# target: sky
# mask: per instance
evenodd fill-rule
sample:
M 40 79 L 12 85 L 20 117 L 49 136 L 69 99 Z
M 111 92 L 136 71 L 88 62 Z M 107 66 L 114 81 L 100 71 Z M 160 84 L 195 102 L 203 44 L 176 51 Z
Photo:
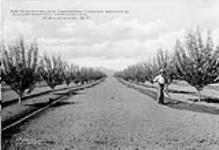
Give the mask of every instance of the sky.
M 3 35 L 5 43 L 10 43 L 22 36 L 27 41 L 35 41 L 39 44 L 40 50 L 40 54 L 53 55 L 61 55 L 64 59 L 70 63 L 74 63 L 82 66 L 101 67 L 116 70 L 121 70 L 128 66 L 148 59 L 154 56 L 158 48 L 165 48 L 171 51 L 177 39 L 183 40 L 187 31 L 194 30 L 198 25 L 203 32 L 211 30 L 215 44 L 219 43 L 219 0 L 141 0 L 52 0 L 3 0 L 1 16 L 3 16 L 3 27 L 1 31 Z M 10 10 L 98 10 L 107 11 L 105 10 L 118 11 L 122 10 L 128 12 L 121 14 L 88 14 L 89 18 L 85 19 L 48 20 L 41 17 L 31 16 L 13 16 Z

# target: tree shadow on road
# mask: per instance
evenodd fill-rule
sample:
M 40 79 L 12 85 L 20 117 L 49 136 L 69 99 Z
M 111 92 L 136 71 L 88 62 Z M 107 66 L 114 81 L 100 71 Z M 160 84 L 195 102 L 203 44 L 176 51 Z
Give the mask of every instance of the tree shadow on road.
M 211 97 L 204 97 L 206 98 L 203 98 L 200 100 L 208 103 L 218 103 L 219 105 L 219 98 Z M 194 102 L 198 102 L 198 99 L 187 99 L 190 101 Z
M 175 109 L 184 110 L 196 112 L 203 113 L 215 114 L 219 114 L 219 109 L 214 107 L 202 105 L 197 103 L 189 103 L 176 100 L 165 100 L 168 101 L 164 103 L 164 105 Z
M 26 106 L 31 106 L 35 107 L 40 108 L 44 107 L 50 103 L 49 101 L 45 102 L 41 102 L 30 104 L 26 104 Z
M 185 90 L 177 90 L 169 89 L 170 94 L 171 93 L 180 94 L 196 94 L 196 92 L 189 91 Z
M 63 96 L 64 95 L 69 96 L 78 95 L 84 93 L 81 91 L 71 91 L 71 94 L 68 90 L 67 92 L 57 92 L 53 94 L 55 95 L 59 95 Z
M 73 102 L 62 101 L 58 102 L 52 105 L 51 107 L 58 107 L 68 105 L 72 105 L 80 103 L 78 102 Z M 31 106 L 39 108 L 42 108 L 49 104 L 51 102 L 39 102 L 41 103 L 27 104 L 25 105 L 30 106 Z
M 48 101 L 50 100 L 43 102 L 39 102 L 28 104 L 26 104 L 26 106 L 30 106 L 34 107 L 39 108 L 45 107 L 47 105 L 52 102 L 52 101 Z M 84 92 L 80 91 L 73 91 L 71 95 L 67 92 L 57 93 L 54 95 L 67 96 L 68 96 L 69 99 L 71 96 L 84 94 Z M 65 101 L 62 101 L 58 102 L 51 106 L 51 107 L 55 107 L 67 105 L 76 104 L 76 102 L 69 102 Z M 59 99 L 58 98 L 55 98 L 54 100 L 53 98 L 53 102 L 55 100 Z
M 51 106 L 52 107 L 59 107 L 69 105 L 73 105 L 81 103 L 79 102 L 72 102 L 64 101 L 60 101 L 62 102 L 58 102 Z

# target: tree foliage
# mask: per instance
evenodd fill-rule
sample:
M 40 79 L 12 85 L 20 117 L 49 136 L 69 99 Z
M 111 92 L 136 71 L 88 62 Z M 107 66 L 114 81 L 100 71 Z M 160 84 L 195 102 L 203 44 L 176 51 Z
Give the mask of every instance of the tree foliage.
M 100 71 L 98 70 L 96 70 L 90 67 L 82 67 L 79 72 L 80 76 L 79 75 L 80 80 L 82 83 L 83 84 L 93 80 L 98 80 L 104 77 L 106 77 L 106 75 Z
M 57 57 L 53 56 L 51 57 L 45 56 L 41 59 L 40 64 L 39 71 L 43 80 L 46 81 L 47 85 L 53 90 L 56 86 L 62 84 L 64 81 L 65 74 L 64 73 L 65 65 L 64 65 L 62 60 L 60 56 Z
M 24 40 L 20 38 L 20 40 L 13 44 L 11 44 L 7 47 L 3 46 L 2 55 L 2 71 L 1 69 L 2 80 L 6 82 L 11 88 L 13 90 L 19 95 L 19 104 L 21 101 L 21 99 L 25 91 L 28 90 L 27 93 L 31 92 L 34 88 L 34 86 L 38 78 L 38 74 L 37 70 L 38 64 L 38 49 L 37 44 L 33 43 L 29 44 L 30 45 L 25 44 Z
M 77 67 L 79 67 L 73 64 L 69 65 L 68 63 L 64 63 L 64 77 L 63 75 L 64 80 L 67 85 L 71 85 L 69 84 L 73 81 L 75 81 L 77 73 Z
M 205 43 L 200 32 L 198 28 L 197 31 L 193 33 L 192 32 L 187 34 L 186 38 L 185 45 L 182 45 L 178 40 L 176 43 L 175 48 L 175 52 L 177 74 L 179 75 L 179 78 L 186 81 L 197 89 L 199 97 L 199 101 L 201 99 L 200 94 L 200 92 L 206 85 L 216 83 L 218 82 L 219 70 L 219 47 L 215 48 L 210 33 L 208 33 L 207 39 Z

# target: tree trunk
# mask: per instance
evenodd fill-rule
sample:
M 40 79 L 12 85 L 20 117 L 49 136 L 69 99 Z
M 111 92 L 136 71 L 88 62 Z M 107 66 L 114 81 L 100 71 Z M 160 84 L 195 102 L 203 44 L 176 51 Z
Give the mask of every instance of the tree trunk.
M 69 96 L 72 96 L 72 92 L 70 88 L 69 89 Z
M 51 92 L 49 98 L 49 102 L 52 102 L 53 101 L 54 89 L 53 87 L 51 90 Z
M 22 98 L 21 94 L 20 96 L 19 94 L 18 103 L 19 104 L 21 104 Z
M 72 92 L 70 86 L 68 86 L 68 91 L 70 97 L 72 94 Z
M 200 90 L 197 89 L 198 98 L 198 102 L 202 101 L 201 100 L 201 95 Z

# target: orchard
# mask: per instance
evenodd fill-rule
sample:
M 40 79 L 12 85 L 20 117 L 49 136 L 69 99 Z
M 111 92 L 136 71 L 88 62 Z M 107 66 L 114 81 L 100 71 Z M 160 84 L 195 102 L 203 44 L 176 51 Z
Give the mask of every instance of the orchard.
M 201 96 L 200 91 L 206 86 L 210 84 L 214 84 L 219 82 L 219 46 L 215 46 L 210 32 L 209 31 L 205 40 L 202 35 L 202 34 L 198 28 L 195 32 L 191 32 L 186 34 L 185 41 L 176 40 L 175 47 L 171 52 L 165 49 L 161 49 L 157 50 L 156 56 L 145 62 L 142 62 L 132 66 L 128 67 L 122 71 L 115 73 L 115 76 L 120 77 L 126 80 L 131 81 L 135 81 L 142 82 L 147 81 L 151 83 L 154 77 L 158 74 L 160 69 L 165 70 L 165 74 L 167 82 L 167 86 L 171 84 L 173 80 L 181 80 L 185 81 L 196 89 L 199 101 L 201 100 Z

